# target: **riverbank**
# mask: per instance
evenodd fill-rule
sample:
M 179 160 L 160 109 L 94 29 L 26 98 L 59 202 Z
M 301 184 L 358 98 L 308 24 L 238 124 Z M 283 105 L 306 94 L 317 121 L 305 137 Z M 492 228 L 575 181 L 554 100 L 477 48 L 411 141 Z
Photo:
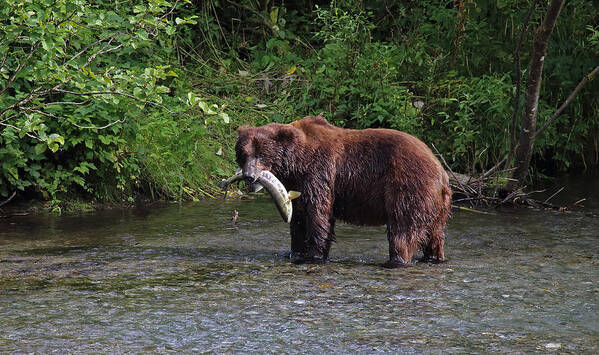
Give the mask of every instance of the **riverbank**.
M 174 204 L 183 204 L 205 200 L 221 200 L 224 192 L 217 186 L 210 185 L 211 194 L 202 198 L 175 200 L 152 200 L 149 196 L 141 197 L 128 201 L 109 203 L 101 203 L 77 198 L 65 200 L 58 208 L 52 202 L 33 199 L 14 199 L 0 207 L 0 218 L 17 217 L 31 214 L 35 215 L 48 214 L 52 215 L 89 213 L 99 211 L 111 210 L 150 209 L 156 207 L 160 208 Z M 546 208 L 567 210 L 568 209 L 583 210 L 588 207 L 593 208 L 599 208 L 599 197 L 596 193 L 599 189 L 598 174 L 590 172 L 582 175 L 564 175 L 542 181 L 526 192 L 528 197 L 537 201 L 551 203 L 555 208 Z M 493 210 L 498 207 L 516 208 L 516 209 L 532 207 L 520 204 L 501 204 L 497 203 L 483 204 L 478 201 L 464 198 L 460 195 L 454 195 L 452 204 L 460 209 L 471 212 Z M 230 190 L 227 199 L 237 200 L 250 198 L 254 198 L 257 194 L 250 194 L 240 185 L 241 190 L 235 188 Z M 537 209 L 544 209 L 541 203 Z

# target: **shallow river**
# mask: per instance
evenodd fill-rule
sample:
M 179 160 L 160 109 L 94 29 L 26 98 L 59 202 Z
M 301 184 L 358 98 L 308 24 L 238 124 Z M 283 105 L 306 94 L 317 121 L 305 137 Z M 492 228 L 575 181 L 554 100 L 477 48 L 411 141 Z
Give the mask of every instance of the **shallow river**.
M 338 242 L 332 246 L 331 261 L 324 265 L 293 265 L 280 256 L 289 249 L 288 226 L 282 222 L 268 197 L 242 201 L 210 201 L 142 210 L 113 211 L 74 216 L 28 216 L 0 219 L 0 353 L 130 352 L 283 353 L 535 353 L 599 353 L 599 186 L 595 180 L 561 192 L 569 203 L 586 196 L 585 208 L 567 212 L 520 210 L 483 214 L 454 210 L 449 226 L 446 247 L 447 262 L 441 265 L 416 264 L 408 269 L 386 270 L 379 266 L 387 259 L 387 245 L 384 228 L 369 228 L 341 225 L 337 227 Z M 230 220 L 234 210 L 240 211 L 236 227 Z

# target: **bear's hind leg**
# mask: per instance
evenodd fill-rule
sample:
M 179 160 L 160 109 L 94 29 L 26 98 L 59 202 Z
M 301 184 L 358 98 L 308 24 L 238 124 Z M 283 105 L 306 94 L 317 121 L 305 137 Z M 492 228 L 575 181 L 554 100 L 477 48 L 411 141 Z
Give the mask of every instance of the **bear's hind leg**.
M 428 228 L 428 239 L 423 246 L 423 257 L 422 261 L 425 262 L 440 263 L 445 261 L 444 252 L 444 230 L 449 216 L 449 212 L 447 208 L 442 208 L 435 219 Z
M 329 228 L 330 228 L 326 239 L 325 242 L 324 248 L 323 255 L 324 260 L 328 260 L 328 258 L 330 250 L 332 244 L 335 240 L 334 228 L 335 226 L 335 218 L 331 217 L 329 221 Z
M 429 239 L 423 247 L 423 257 L 421 261 L 424 262 L 439 263 L 444 262 L 444 237 L 443 230 L 439 230 L 430 231 Z
M 389 260 L 383 266 L 387 268 L 398 268 L 410 266 L 415 252 L 418 248 L 420 237 L 417 232 L 404 227 L 400 227 L 399 223 L 394 222 L 392 223 L 388 223 L 387 227 L 387 231 L 389 246 Z

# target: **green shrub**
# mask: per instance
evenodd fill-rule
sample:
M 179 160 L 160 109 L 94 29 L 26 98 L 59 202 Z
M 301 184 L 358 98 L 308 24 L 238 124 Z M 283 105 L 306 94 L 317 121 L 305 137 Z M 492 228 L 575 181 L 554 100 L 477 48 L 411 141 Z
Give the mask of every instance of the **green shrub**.
M 140 172 L 140 160 L 128 149 L 128 141 L 139 123 L 135 120 L 151 113 L 172 111 L 163 106 L 163 98 L 172 93 L 169 86 L 177 75 L 168 65 L 174 43 L 168 37 L 177 31 L 176 25 L 194 21 L 168 16 L 173 5 L 161 0 L 155 0 L 130 7 L 115 7 L 113 2 L 97 2 L 93 4 L 81 0 L 24 1 L 2 0 L 0 4 L 0 64 L 0 126 L 0 196 L 6 196 L 15 190 L 38 194 L 57 203 L 63 194 L 76 193 L 99 199 L 120 199 L 130 195 Z

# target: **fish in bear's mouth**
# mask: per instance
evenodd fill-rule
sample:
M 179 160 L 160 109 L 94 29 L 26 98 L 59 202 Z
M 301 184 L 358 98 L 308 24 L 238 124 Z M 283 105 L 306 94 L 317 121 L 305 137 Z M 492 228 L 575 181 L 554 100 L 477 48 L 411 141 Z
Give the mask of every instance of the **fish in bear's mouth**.
M 218 186 L 225 190 L 225 197 L 226 197 L 229 186 L 234 183 L 245 179 L 255 193 L 264 187 L 272 197 L 281 216 L 285 222 L 290 223 L 292 215 L 292 205 L 291 200 L 300 196 L 301 193 L 296 191 L 287 191 L 283 184 L 269 171 L 263 169 L 254 181 L 248 181 L 243 175 L 241 168 L 239 168 L 233 176 L 220 182 Z

